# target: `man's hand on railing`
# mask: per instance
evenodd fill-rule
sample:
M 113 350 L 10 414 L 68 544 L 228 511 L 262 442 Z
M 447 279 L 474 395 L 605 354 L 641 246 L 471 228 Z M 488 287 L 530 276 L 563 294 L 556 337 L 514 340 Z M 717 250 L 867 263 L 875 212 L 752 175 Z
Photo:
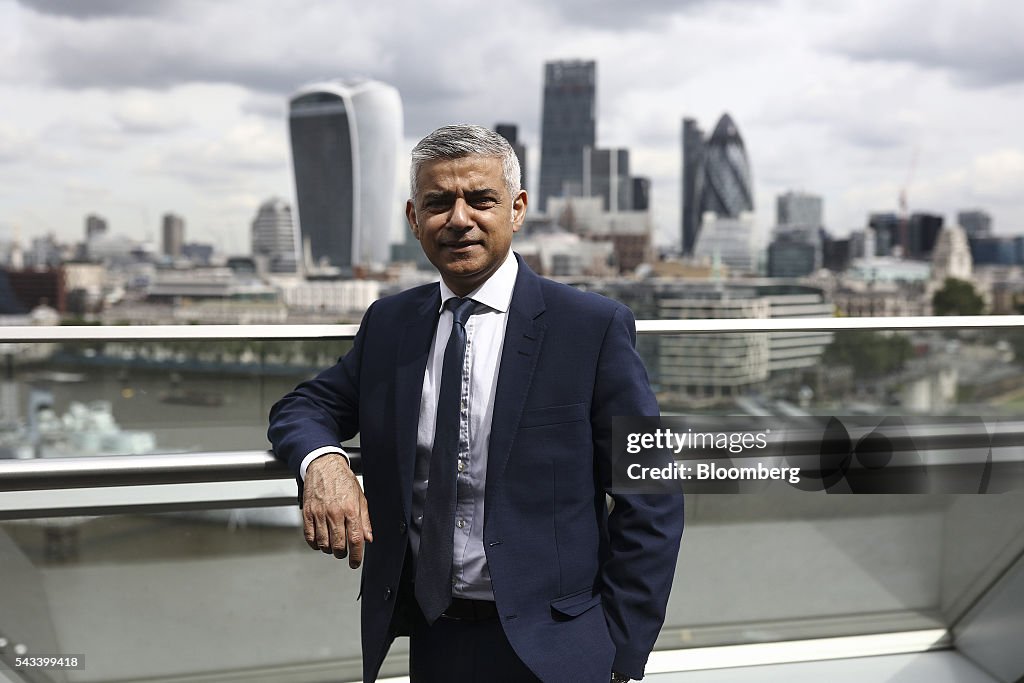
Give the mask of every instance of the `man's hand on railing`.
M 317 458 L 308 465 L 304 482 L 303 509 L 304 532 L 307 543 L 313 548 L 341 559 L 348 556 L 350 568 L 358 568 L 363 560 L 364 541 L 372 542 L 373 538 L 366 499 L 345 457 L 339 454 L 328 454 Z

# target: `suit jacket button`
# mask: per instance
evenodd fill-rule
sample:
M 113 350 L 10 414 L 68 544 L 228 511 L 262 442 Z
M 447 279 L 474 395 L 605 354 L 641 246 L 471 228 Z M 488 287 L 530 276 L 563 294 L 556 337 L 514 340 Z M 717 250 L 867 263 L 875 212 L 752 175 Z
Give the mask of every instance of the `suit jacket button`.
M 399 525 L 399 530 L 400 534 L 405 534 L 407 529 L 407 525 L 403 520 Z
M 386 587 L 384 593 L 384 601 L 388 601 L 392 595 L 392 591 L 390 587 Z

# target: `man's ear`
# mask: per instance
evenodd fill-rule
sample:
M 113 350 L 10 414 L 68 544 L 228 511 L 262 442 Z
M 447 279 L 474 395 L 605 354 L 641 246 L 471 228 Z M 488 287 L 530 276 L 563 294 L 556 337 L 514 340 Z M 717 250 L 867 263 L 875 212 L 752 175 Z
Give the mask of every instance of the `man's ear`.
M 408 199 L 406 206 L 406 217 L 410 228 L 417 240 L 420 240 L 420 233 L 415 211 L 415 207 L 412 199 Z
M 512 208 L 512 216 L 513 232 L 518 231 L 521 227 L 525 219 L 528 202 L 527 191 L 521 190 L 513 201 Z

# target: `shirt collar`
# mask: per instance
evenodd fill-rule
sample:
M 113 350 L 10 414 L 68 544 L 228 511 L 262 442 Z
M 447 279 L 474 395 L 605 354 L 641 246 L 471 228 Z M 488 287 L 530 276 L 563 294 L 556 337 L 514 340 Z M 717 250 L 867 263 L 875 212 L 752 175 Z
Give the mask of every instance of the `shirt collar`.
M 508 312 L 518 271 L 518 261 L 510 249 L 503 264 L 483 283 L 476 289 L 469 293 L 468 297 L 493 309 L 503 313 Z M 439 310 L 443 310 L 445 304 L 448 300 L 457 296 L 445 283 L 442 278 L 440 282 L 441 306 Z

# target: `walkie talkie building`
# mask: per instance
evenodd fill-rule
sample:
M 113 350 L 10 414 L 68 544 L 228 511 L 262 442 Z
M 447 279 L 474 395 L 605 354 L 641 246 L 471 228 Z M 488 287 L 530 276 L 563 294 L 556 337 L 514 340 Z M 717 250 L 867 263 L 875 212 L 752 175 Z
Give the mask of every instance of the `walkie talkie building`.
M 340 80 L 312 84 L 302 88 L 290 98 L 289 121 L 300 233 L 305 269 L 336 268 L 346 273 L 357 267 L 379 267 L 388 261 L 391 228 L 397 214 L 397 164 L 402 142 L 402 107 L 398 90 L 386 84 L 370 80 Z

